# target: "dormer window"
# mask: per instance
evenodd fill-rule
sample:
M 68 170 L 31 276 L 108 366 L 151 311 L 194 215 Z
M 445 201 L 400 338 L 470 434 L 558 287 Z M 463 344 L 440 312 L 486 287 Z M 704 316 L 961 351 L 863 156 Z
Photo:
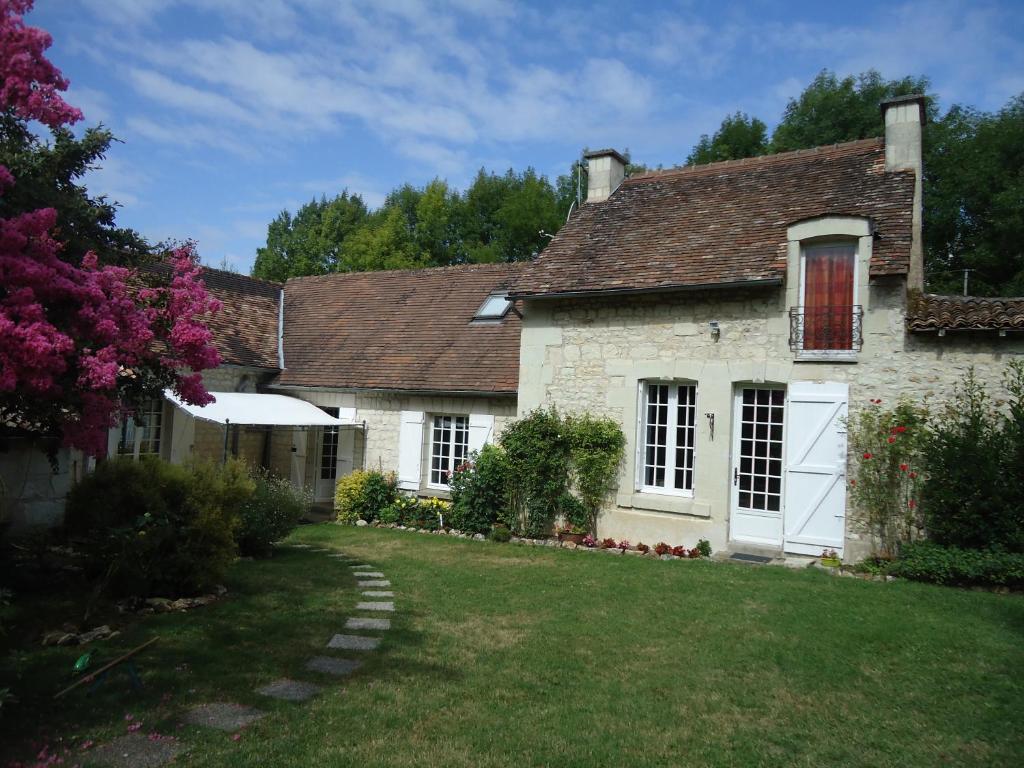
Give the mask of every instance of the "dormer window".
M 493 321 L 500 320 L 505 316 L 511 307 L 512 303 L 505 292 L 493 293 L 487 297 L 474 316 L 474 321 L 483 320 L 489 320 Z
M 791 345 L 801 359 L 829 359 L 849 357 L 860 350 L 862 344 L 861 321 L 863 312 L 857 301 L 857 247 L 854 241 L 804 245 L 802 250 L 801 266 L 800 306 L 791 309 Z

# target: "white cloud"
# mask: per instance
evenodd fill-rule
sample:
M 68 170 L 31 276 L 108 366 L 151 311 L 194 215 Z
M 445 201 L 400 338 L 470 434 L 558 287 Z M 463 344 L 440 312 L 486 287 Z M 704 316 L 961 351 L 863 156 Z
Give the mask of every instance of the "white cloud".
M 124 206 L 137 206 L 141 204 L 143 194 L 151 181 L 150 177 L 135 165 L 130 165 L 114 156 L 108 156 L 86 174 L 84 182 L 90 193 L 96 196 L 105 195 L 109 200 Z

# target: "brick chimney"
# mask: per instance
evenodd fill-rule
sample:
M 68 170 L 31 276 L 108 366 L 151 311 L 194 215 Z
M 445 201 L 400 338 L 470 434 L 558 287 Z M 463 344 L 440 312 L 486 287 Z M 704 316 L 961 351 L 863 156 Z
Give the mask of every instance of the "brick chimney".
M 913 170 L 916 176 L 915 180 L 912 225 L 912 239 L 907 288 L 924 291 L 922 227 L 922 187 L 923 171 L 922 148 L 922 127 L 925 121 L 925 96 L 918 94 L 912 94 L 885 100 L 881 104 L 885 127 L 885 167 L 887 171 Z
M 613 149 L 604 149 L 585 153 L 584 157 L 587 161 L 588 179 L 587 202 L 592 203 L 604 201 L 610 196 L 624 179 L 626 160 L 620 153 Z

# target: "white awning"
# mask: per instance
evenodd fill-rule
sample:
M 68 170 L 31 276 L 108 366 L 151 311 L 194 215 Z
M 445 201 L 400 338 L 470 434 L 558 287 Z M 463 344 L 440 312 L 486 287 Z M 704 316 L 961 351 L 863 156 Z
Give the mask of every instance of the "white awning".
M 309 402 L 293 397 L 275 394 L 223 392 L 211 392 L 216 399 L 213 403 L 203 406 L 185 404 L 175 396 L 171 390 L 165 390 L 164 394 L 172 403 L 195 418 L 219 424 L 261 425 L 274 426 L 342 426 L 356 424 L 353 420 L 333 417 Z

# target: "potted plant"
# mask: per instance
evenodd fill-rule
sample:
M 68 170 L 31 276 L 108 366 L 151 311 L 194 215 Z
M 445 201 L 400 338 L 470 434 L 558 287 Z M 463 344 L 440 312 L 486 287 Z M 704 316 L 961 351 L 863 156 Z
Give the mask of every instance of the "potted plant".
M 841 566 L 841 561 L 836 550 L 832 549 L 824 549 L 819 559 L 819 563 L 824 567 L 837 568 Z

